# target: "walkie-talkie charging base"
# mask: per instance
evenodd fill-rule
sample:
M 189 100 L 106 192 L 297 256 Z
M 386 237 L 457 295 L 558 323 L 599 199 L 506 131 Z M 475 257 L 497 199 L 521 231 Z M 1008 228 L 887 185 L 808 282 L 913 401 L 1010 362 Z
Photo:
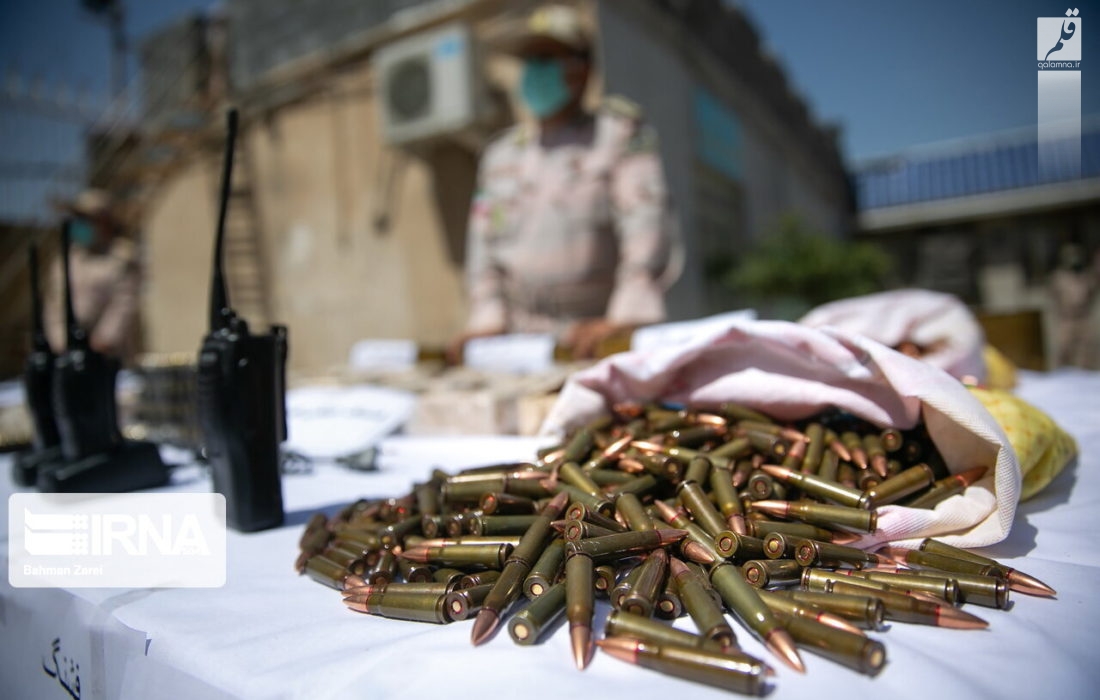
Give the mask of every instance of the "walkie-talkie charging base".
M 35 487 L 40 472 L 53 469 L 64 464 L 60 446 L 55 446 L 38 449 L 33 448 L 17 453 L 14 458 L 12 465 L 12 479 L 15 484 L 22 487 Z
M 34 350 L 28 360 L 24 376 L 27 401 L 35 426 L 35 447 L 17 457 L 13 465 L 12 479 L 20 486 L 35 486 L 42 492 L 120 493 L 165 485 L 169 479 L 169 472 L 153 442 L 124 440 L 118 426 L 115 391 L 119 360 L 94 350 L 74 311 L 70 265 L 71 219 L 63 223 L 61 244 L 66 328 L 66 350 L 58 355 L 53 353 L 46 340 L 41 317 L 36 248 L 30 250 Z
M 167 483 L 169 479 L 169 470 L 162 460 L 156 445 L 150 442 L 125 440 L 111 451 L 91 455 L 78 460 L 54 462 L 47 468 L 38 470 L 35 486 L 42 492 L 77 493 L 87 492 L 108 493 L 121 493 L 158 487 Z
M 40 471 L 53 468 L 55 464 L 64 461 L 53 398 L 53 373 L 56 356 L 47 340 L 43 318 L 37 245 L 33 244 L 28 248 L 28 262 L 30 286 L 32 332 L 31 337 L 31 352 L 26 360 L 23 377 L 24 394 L 27 408 L 34 430 L 34 436 L 30 448 L 15 455 L 12 467 L 12 479 L 18 486 L 33 487 Z

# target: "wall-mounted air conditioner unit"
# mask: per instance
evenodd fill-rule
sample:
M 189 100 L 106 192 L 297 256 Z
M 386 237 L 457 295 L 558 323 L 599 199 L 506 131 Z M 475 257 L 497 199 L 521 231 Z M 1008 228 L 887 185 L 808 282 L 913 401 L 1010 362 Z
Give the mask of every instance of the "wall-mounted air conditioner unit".
M 387 143 L 399 145 L 450 135 L 474 125 L 483 115 L 484 100 L 470 32 L 464 24 L 452 24 L 412 36 L 380 48 L 373 59 L 383 131 Z

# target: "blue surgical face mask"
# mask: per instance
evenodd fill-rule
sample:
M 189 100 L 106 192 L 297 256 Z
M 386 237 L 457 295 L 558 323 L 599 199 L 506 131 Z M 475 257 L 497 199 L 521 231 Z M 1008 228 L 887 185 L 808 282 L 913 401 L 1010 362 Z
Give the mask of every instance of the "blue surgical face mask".
M 521 81 L 521 97 L 533 114 L 540 119 L 554 115 L 568 104 L 572 96 L 565 79 L 562 61 L 551 59 L 527 59 L 524 63 Z
M 81 217 L 72 219 L 69 229 L 70 240 L 73 245 L 87 247 L 91 245 L 95 237 L 95 228 L 93 222 Z

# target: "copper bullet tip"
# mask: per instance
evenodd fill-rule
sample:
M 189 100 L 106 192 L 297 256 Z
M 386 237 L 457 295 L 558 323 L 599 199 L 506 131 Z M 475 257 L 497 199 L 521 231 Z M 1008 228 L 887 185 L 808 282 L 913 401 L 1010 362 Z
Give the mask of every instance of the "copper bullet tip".
M 809 439 L 804 433 L 792 428 L 781 428 L 779 432 L 780 436 L 790 441 L 797 443 L 804 443 L 809 441 Z
M 552 507 L 557 510 L 561 510 L 568 504 L 569 496 L 567 492 L 564 492 L 557 494 L 548 502 L 547 506 Z
M 682 552 L 685 557 L 696 563 L 707 565 L 711 564 L 717 561 L 716 557 L 705 547 L 699 543 L 694 541 L 687 541 L 682 546 Z
M 988 470 L 987 466 L 979 466 L 955 475 L 955 478 L 966 487 L 968 487 L 983 478 Z
M 614 442 L 605 449 L 602 454 L 604 457 L 609 458 L 616 456 L 626 449 L 634 438 L 630 435 L 626 435 Z
M 852 451 L 852 459 L 860 469 L 865 470 L 869 467 L 866 455 L 861 448 L 858 448 Z
M 901 566 L 902 562 L 888 555 L 884 554 L 880 552 L 869 555 L 875 559 L 875 563 L 863 568 L 879 567 L 884 570 L 899 571 L 904 571 L 905 567 Z
M 727 523 L 731 531 L 739 535 L 746 536 L 749 534 L 744 515 L 739 513 L 737 514 L 733 514 L 727 517 Z
M 612 412 L 624 418 L 629 419 L 636 418 L 644 412 L 644 408 L 642 404 L 635 401 L 621 401 L 612 405 Z
M 762 500 L 751 503 L 750 507 L 754 510 L 762 512 L 768 515 L 782 517 L 786 515 L 789 509 L 790 504 L 786 501 L 768 500 Z
M 817 621 L 828 626 L 841 630 L 862 636 L 866 636 L 864 632 L 860 629 L 843 618 L 832 613 L 822 612 L 817 615 Z
M 728 426 L 728 421 L 724 418 L 715 414 L 701 413 L 696 418 L 696 422 L 700 424 L 724 428 Z
M 876 553 L 881 556 L 887 557 L 895 561 L 902 562 L 907 561 L 908 554 L 911 550 L 901 547 L 891 545 L 887 545 L 879 548 Z
M 645 452 L 653 453 L 654 452 L 661 452 L 663 448 L 659 445 L 655 443 L 646 441 L 634 441 L 630 445 Z
M 570 630 L 572 649 L 575 664 L 578 670 L 584 670 L 587 666 L 591 658 L 592 649 L 591 634 L 590 628 L 586 626 L 574 626 Z
M 526 470 L 524 471 L 516 471 L 508 475 L 508 478 L 519 480 L 537 480 L 545 477 L 545 473 L 538 470 Z
M 424 547 L 416 547 L 400 553 L 399 556 L 404 559 L 419 563 L 425 563 L 429 560 L 428 548 Z
M 842 460 L 846 462 L 852 462 L 852 456 L 849 450 L 838 440 L 834 440 L 829 446 L 837 455 Z
M 550 523 L 551 528 L 553 528 L 556 532 L 560 534 L 564 533 L 566 526 L 567 520 L 555 520 Z
M 1009 572 L 1007 579 L 1010 588 L 1018 592 L 1034 596 L 1049 597 L 1054 597 L 1056 594 L 1056 590 L 1038 579 L 1022 572 L 1015 570 Z
M 595 643 L 601 650 L 618 659 L 630 663 L 636 663 L 636 654 L 639 644 L 637 641 L 631 639 L 616 637 L 598 639 Z
M 343 602 L 347 607 L 359 610 L 361 612 L 367 612 L 366 607 L 371 596 L 358 596 L 354 597 L 347 597 L 343 599 Z
M 471 634 L 471 642 L 475 647 L 487 641 L 496 629 L 499 623 L 499 614 L 489 608 L 484 608 L 478 612 L 473 624 Z
M 558 449 L 547 454 L 540 460 L 540 464 L 545 465 L 557 462 L 564 454 L 564 449 Z
M 802 440 L 798 440 L 793 442 L 793 443 L 787 454 L 788 458 L 804 458 L 807 450 L 807 442 Z
M 852 533 L 843 533 L 838 531 L 833 533 L 832 539 L 832 543 L 836 544 L 847 545 L 853 544 L 863 539 L 860 535 Z
M 787 631 L 782 629 L 774 629 L 765 640 L 765 645 L 771 653 L 777 657 L 787 665 L 799 673 L 805 673 L 805 666 L 797 650 L 794 642 Z
M 690 572 L 690 569 L 680 560 L 674 557 L 669 557 L 669 566 L 670 572 L 673 577 L 677 577 Z
M 343 587 L 345 591 L 367 585 L 367 582 L 360 576 L 356 574 L 350 574 L 345 578 Z
M 654 500 L 653 504 L 661 517 L 661 518 L 670 523 L 677 518 L 676 511 L 667 504 L 660 500 Z
M 687 536 L 688 532 L 687 530 L 677 529 L 666 529 L 656 529 L 659 539 L 659 546 L 665 546 L 679 541 L 683 539 Z
M 945 606 L 940 606 L 937 615 L 937 622 L 938 626 L 955 629 L 983 629 L 987 628 L 989 623 L 983 619 L 967 612 Z
M 784 480 L 788 479 L 792 473 L 792 470 L 786 468 L 779 465 L 766 464 L 761 466 L 759 470 L 763 471 L 771 476 Z
M 884 479 L 887 478 L 887 461 L 884 455 L 875 455 L 871 461 L 871 465 L 874 472 Z

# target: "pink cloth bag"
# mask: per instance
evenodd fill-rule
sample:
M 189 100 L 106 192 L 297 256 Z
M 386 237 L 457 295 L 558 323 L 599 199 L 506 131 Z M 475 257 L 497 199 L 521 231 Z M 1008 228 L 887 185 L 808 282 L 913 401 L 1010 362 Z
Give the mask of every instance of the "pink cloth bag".
M 987 370 L 983 356 L 986 336 L 975 316 L 959 298 L 949 294 L 922 289 L 901 289 L 848 298 L 822 305 L 810 311 L 798 323 L 813 327 L 830 327 L 866 336 L 893 348 L 905 340 L 926 348 L 922 360 L 937 367 L 958 378 L 970 376 L 985 382 Z
M 727 400 L 740 403 L 784 420 L 803 419 L 833 405 L 882 427 L 912 428 L 921 418 L 953 474 L 981 465 L 991 468 L 985 477 L 962 494 L 943 501 L 933 510 L 886 506 L 879 509 L 878 530 L 861 541 L 860 546 L 869 547 L 888 541 L 905 546 L 931 535 L 957 546 L 978 547 L 1002 541 L 1011 528 L 1022 482 L 1017 458 L 1000 426 L 963 385 L 942 370 L 902 354 L 866 337 L 833 329 L 818 329 L 780 321 L 734 321 L 724 328 L 716 328 L 688 343 L 654 351 L 619 353 L 571 376 L 541 429 L 544 434 L 559 435 L 602 414 L 611 403 L 627 400 L 657 400 L 696 406 L 714 405 Z

